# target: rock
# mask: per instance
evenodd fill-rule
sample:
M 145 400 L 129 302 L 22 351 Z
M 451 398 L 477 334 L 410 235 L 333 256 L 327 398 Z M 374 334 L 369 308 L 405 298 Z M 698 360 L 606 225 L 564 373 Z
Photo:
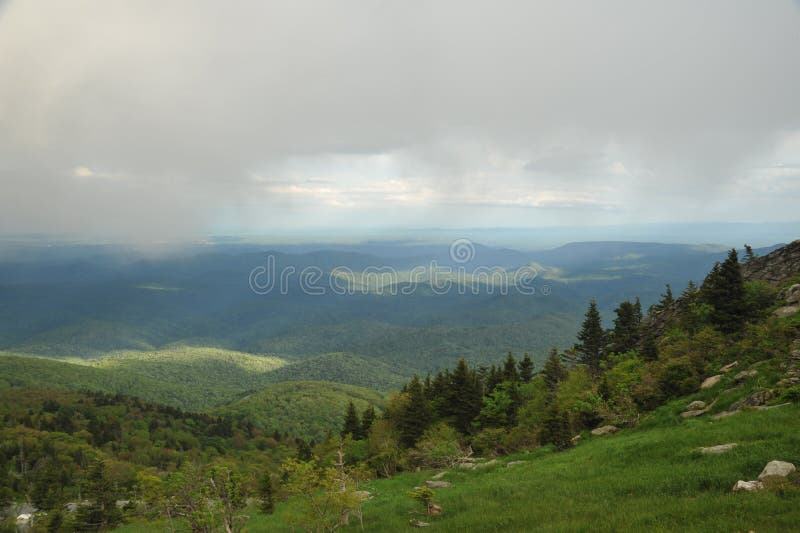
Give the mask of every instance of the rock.
M 476 463 L 460 463 L 459 466 L 459 468 L 466 469 L 474 469 L 476 465 L 474 464 Z
M 445 481 L 437 481 L 429 480 L 425 482 L 425 486 L 429 488 L 447 488 L 452 486 L 453 485 L 449 482 Z
M 703 401 L 698 400 L 691 402 L 687 407 L 687 411 L 692 411 L 701 410 L 706 408 L 706 403 Z
M 700 386 L 701 391 L 702 390 L 710 388 L 714 386 L 720 382 L 723 376 L 722 374 L 718 374 L 705 379 Z
M 509 467 L 517 465 L 526 463 L 528 461 L 521 460 L 517 460 L 515 461 L 511 461 L 506 464 L 507 467 Z
M 749 397 L 734 403 L 729 407 L 728 411 L 734 412 L 737 411 L 743 407 L 749 407 L 760 406 L 765 404 L 774 397 L 773 391 L 765 390 L 761 390 L 753 393 Z
M 410 521 L 409 519 L 409 524 L 414 527 L 427 527 L 431 525 L 427 522 L 423 522 L 415 519 L 411 519 Z
M 790 305 L 788 306 L 784 306 L 779 308 L 774 311 L 774 315 L 779 318 L 783 318 L 791 316 L 797 313 L 800 309 L 800 305 Z
M 492 466 L 498 463 L 497 459 L 493 459 L 482 463 L 479 463 L 475 464 L 475 468 L 483 468 L 487 467 Z
M 767 463 L 767 464 L 759 475 L 757 479 L 762 480 L 767 477 L 773 476 L 786 477 L 795 471 L 796 467 L 791 463 L 783 461 L 774 460 Z
M 787 288 L 785 292 L 785 300 L 787 304 L 800 304 L 800 284 L 795 284 Z
M 720 368 L 720 372 L 722 373 L 726 373 L 738 365 L 738 361 L 734 361 L 734 362 L 728 364 Z
M 591 434 L 595 436 L 602 436 L 615 433 L 620 429 L 613 425 L 605 425 L 592 430 Z
M 738 492 L 742 491 L 747 492 L 753 492 L 762 490 L 764 487 L 762 481 L 746 481 L 740 480 L 736 482 L 733 488 L 733 492 Z
M 429 510 L 429 514 L 432 515 L 438 515 L 442 513 L 443 509 L 442 507 L 436 504 L 431 504 L 431 506 Z
M 17 516 L 16 521 L 17 524 L 26 524 L 30 522 L 32 517 L 32 515 L 28 513 L 22 513 Z
M 442 478 L 446 475 L 446 471 L 442 471 L 432 476 L 432 479 L 436 480 L 440 480 Z
M 571 441 L 573 445 L 576 445 L 581 439 L 581 435 L 579 434 L 571 438 Z
M 758 370 L 746 370 L 738 373 L 734 376 L 734 381 L 738 382 L 754 376 L 758 374 Z
M 707 409 L 701 409 L 699 410 L 693 410 L 684 412 L 679 415 L 683 418 L 691 418 L 703 415 L 707 412 Z
M 726 452 L 736 447 L 738 443 L 728 443 L 707 447 L 700 447 L 699 449 L 701 453 L 712 454 L 718 454 Z

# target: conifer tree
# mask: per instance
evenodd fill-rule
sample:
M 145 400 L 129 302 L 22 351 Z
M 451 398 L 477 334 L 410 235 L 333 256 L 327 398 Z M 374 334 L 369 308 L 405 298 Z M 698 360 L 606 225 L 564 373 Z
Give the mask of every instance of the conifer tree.
M 369 434 L 371 428 L 376 417 L 375 408 L 370 404 L 364 411 L 362 415 L 361 428 L 361 432 L 362 438 L 366 438 Z
M 744 246 L 745 252 L 744 263 L 746 264 L 751 262 L 755 257 L 755 255 L 752 248 L 749 244 L 745 244 Z
M 528 383 L 532 380 L 533 376 L 534 365 L 528 353 L 525 353 L 523 359 L 519 363 L 519 377 L 520 381 L 524 383 Z
M 745 298 L 745 290 L 737 253 L 735 249 L 731 249 L 726 260 L 722 263 L 717 263 L 705 279 L 701 292 L 703 301 L 712 306 L 711 321 L 721 332 L 729 334 L 740 331 L 747 316 L 747 308 Z
M 274 493 L 271 476 L 269 472 L 265 472 L 259 480 L 259 495 L 261 499 L 260 508 L 261 511 L 266 514 L 272 514 L 274 511 Z
M 483 393 L 477 374 L 468 368 L 466 361 L 462 357 L 451 376 L 449 402 L 449 413 L 453 418 L 454 428 L 463 433 L 469 433 L 473 430 L 472 423 L 481 410 Z
M 614 320 L 614 327 L 611 333 L 611 350 L 617 353 L 623 353 L 635 349 L 639 341 L 639 320 L 637 313 L 636 305 L 628 301 L 624 301 L 614 310 L 617 316 Z
M 87 486 L 86 495 L 90 503 L 86 505 L 79 506 L 76 516 L 78 529 L 92 531 L 112 529 L 122 521 L 122 512 L 116 505 L 116 491 L 106 476 L 104 460 L 96 459 L 89 469 L 87 477 Z
M 552 403 L 548 407 L 545 414 L 540 435 L 540 439 L 543 444 L 553 444 L 557 449 L 562 450 L 569 448 L 572 444 L 571 437 L 571 430 L 568 413 L 559 407 L 556 403 Z
M 641 354 L 642 358 L 646 361 L 654 361 L 658 359 L 658 351 L 654 335 L 648 330 L 645 334 L 642 341 Z
M 505 381 L 516 382 L 520 379 L 517 371 L 517 365 L 516 361 L 511 352 L 508 352 L 507 358 L 504 363 L 503 372 L 503 377 Z
M 348 405 L 343 426 L 340 436 L 344 437 L 349 434 L 354 440 L 358 440 L 362 438 L 361 431 L 361 423 L 354 404 L 351 400 Z
M 397 423 L 401 443 L 406 447 L 413 447 L 417 440 L 422 436 L 430 421 L 430 414 L 419 377 L 416 374 L 406 387 L 407 402 L 399 415 Z
M 593 374 L 598 374 L 600 370 L 600 366 L 604 353 L 605 336 L 602 328 L 601 319 L 595 300 L 591 300 L 581 329 L 578 335 L 579 343 L 575 345 L 575 349 L 578 355 L 579 362 L 586 365 Z
M 545 385 L 550 396 L 554 396 L 558 388 L 559 382 L 566 378 L 567 372 L 561 362 L 556 348 L 552 348 L 545 364 L 542 372 L 544 379 Z

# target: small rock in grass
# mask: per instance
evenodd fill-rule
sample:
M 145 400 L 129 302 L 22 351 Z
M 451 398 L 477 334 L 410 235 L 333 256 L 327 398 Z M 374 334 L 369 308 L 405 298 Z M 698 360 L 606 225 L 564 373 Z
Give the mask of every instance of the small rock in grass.
M 696 400 L 692 402 L 686 407 L 687 411 L 692 411 L 701 410 L 705 408 L 707 404 L 703 401 L 699 400 Z
M 432 476 L 432 479 L 437 480 L 441 479 L 442 478 L 446 475 L 446 471 L 442 471 Z
M 721 366 L 720 372 L 722 373 L 726 373 L 738 365 L 738 361 L 733 362 L 722 367 Z
M 445 488 L 450 487 L 452 486 L 450 482 L 444 481 L 435 481 L 429 480 L 425 482 L 426 487 L 431 488 Z
M 615 433 L 620 429 L 613 425 L 605 425 L 592 430 L 591 434 L 595 436 L 602 436 Z
M 707 389 L 712 387 L 719 383 L 722 379 L 723 375 L 722 374 L 718 374 L 705 379 L 700 386 L 701 390 Z
M 783 461 L 773 460 L 766 465 L 758 477 L 759 481 L 767 477 L 773 476 L 786 477 L 795 471 L 796 467 L 791 463 Z
M 758 374 L 758 370 L 746 370 L 738 373 L 734 376 L 734 381 L 738 382 L 754 376 Z
M 508 462 L 506 466 L 509 467 L 517 465 L 526 463 L 528 461 L 520 460 L 514 460 L 516 461 L 512 461 Z
M 492 466 L 498 463 L 499 462 L 495 459 L 491 459 L 491 460 L 481 463 L 477 463 L 474 468 L 483 468 L 487 467 Z
M 699 448 L 702 453 L 713 454 L 718 454 L 726 452 L 736 447 L 738 443 L 726 443 L 728 444 L 723 444 L 707 447 L 701 447 Z
M 423 522 L 415 519 L 411 519 L 409 522 L 410 525 L 414 527 L 427 527 L 431 524 L 427 522 Z
M 765 487 L 761 481 L 748 481 L 740 480 L 736 482 L 733 488 L 733 492 L 754 492 L 762 490 Z

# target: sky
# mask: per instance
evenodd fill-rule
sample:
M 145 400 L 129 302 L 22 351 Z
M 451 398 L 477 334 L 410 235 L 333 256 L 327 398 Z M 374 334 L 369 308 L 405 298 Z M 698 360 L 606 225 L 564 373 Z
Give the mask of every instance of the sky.
M 409 2 L 373 0 L 258 2 L 72 0 L 68 2 L 0 0 L 0 234 L 63 234 L 143 240 L 226 233 L 380 230 L 384 228 L 593 226 L 653 223 L 720 222 L 796 222 L 800 214 L 800 2 L 789 0 L 551 1 L 453 1 Z

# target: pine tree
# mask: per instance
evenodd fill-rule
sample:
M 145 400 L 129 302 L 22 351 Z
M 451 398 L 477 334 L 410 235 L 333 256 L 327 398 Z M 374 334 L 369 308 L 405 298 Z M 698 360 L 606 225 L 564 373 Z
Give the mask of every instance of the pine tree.
M 519 380 L 519 376 L 517 372 L 517 365 L 516 361 L 511 352 L 508 352 L 507 358 L 504 363 L 503 372 L 503 377 L 505 381 L 513 382 L 517 382 Z
M 351 400 L 348 405 L 343 426 L 340 436 L 344 437 L 349 434 L 354 440 L 358 440 L 362 438 L 361 431 L 361 423 L 354 404 Z
M 581 329 L 578 335 L 579 343 L 575 345 L 575 349 L 578 355 L 579 362 L 586 365 L 593 374 L 599 374 L 600 370 L 600 366 L 604 353 L 605 336 L 602 328 L 601 319 L 595 300 L 591 300 Z
M 422 435 L 427 428 L 431 418 L 427 402 L 424 396 L 422 385 L 416 374 L 406 387 L 407 402 L 399 416 L 397 423 L 401 443 L 408 448 L 413 447 L 416 442 Z
M 370 430 L 376 417 L 375 408 L 370 404 L 367 407 L 362 414 L 361 431 L 362 437 L 365 438 L 369 435 Z
M 571 428 L 567 411 L 561 409 L 556 403 L 552 403 L 546 410 L 540 435 L 540 439 L 543 444 L 553 444 L 559 450 L 564 450 L 572 446 L 571 435 Z
M 636 305 L 628 301 L 624 301 L 615 309 L 616 317 L 614 320 L 614 327 L 611 333 L 611 350 L 617 353 L 623 353 L 635 349 L 639 341 L 639 320 L 637 313 Z
M 749 244 L 745 244 L 744 246 L 745 252 L 744 263 L 746 264 L 751 262 L 755 257 L 755 255 L 752 248 Z
M 704 302 L 710 304 L 713 308 L 711 315 L 711 322 L 722 332 L 728 334 L 740 331 L 747 317 L 747 307 L 745 299 L 745 290 L 737 253 L 735 249 L 731 249 L 726 260 L 722 263 L 717 263 L 705 279 L 701 291 L 701 295 Z
M 661 299 L 658 305 L 660 309 L 665 309 L 672 305 L 674 301 L 673 293 L 669 284 L 666 284 L 666 289 L 665 293 L 661 295 Z
M 635 300 L 634 307 L 634 314 L 635 320 L 637 327 L 641 326 L 643 320 L 643 316 L 642 307 L 639 297 L 637 296 Z
M 266 514 L 272 514 L 274 511 L 274 494 L 271 476 L 269 472 L 265 472 L 259 480 L 259 495 L 261 499 L 260 508 L 261 511 Z
M 543 369 L 542 373 L 545 385 L 548 391 L 549 396 L 554 396 L 558 388 L 559 382 L 566 378 L 567 372 L 561 362 L 556 348 L 552 348 Z
M 102 459 L 96 459 L 89 469 L 87 477 L 87 485 L 86 496 L 90 503 L 79 507 L 76 515 L 77 529 L 93 531 L 111 529 L 120 524 L 122 517 L 121 511 L 116 505 L 115 491 L 112 484 L 105 475 L 105 465 Z
M 295 441 L 297 448 L 297 456 L 298 460 L 303 461 L 310 461 L 312 458 L 312 446 L 302 438 L 298 437 Z
M 658 359 L 658 351 L 657 346 L 654 335 L 648 330 L 645 334 L 642 341 L 641 354 L 642 358 L 646 361 L 654 361 Z
M 534 365 L 528 353 L 525 353 L 523 359 L 519 363 L 519 375 L 520 381 L 524 383 L 528 383 L 532 380 L 533 376 Z
M 473 430 L 472 423 L 481 410 L 483 393 L 477 374 L 468 368 L 466 361 L 461 358 L 451 376 L 448 414 L 453 417 L 454 428 L 463 433 L 469 433 Z

